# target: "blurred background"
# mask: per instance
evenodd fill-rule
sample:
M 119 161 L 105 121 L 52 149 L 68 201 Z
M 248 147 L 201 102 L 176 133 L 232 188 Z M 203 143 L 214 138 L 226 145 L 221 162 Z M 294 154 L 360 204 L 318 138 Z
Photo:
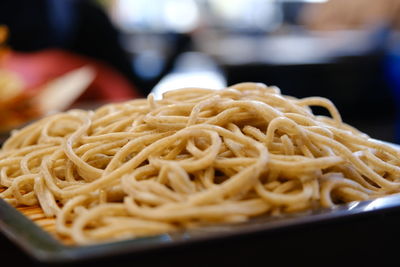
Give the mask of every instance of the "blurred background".
M 395 143 L 400 143 L 400 109 L 396 107 L 400 100 L 400 0 L 173 0 L 1 0 L 0 7 L 0 127 L 7 130 L 38 116 L 76 106 L 92 106 L 107 102 L 143 97 L 153 91 L 158 98 L 162 92 L 175 88 L 189 86 L 219 88 L 239 82 L 250 81 L 279 86 L 284 94 L 302 97 L 318 95 L 329 98 L 336 104 L 345 121 L 376 138 Z

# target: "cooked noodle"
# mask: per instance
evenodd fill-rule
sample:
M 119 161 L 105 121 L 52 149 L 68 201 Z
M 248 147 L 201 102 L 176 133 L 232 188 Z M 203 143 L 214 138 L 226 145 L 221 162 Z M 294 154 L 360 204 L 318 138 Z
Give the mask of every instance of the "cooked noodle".
M 342 122 L 339 112 L 329 100 L 317 97 L 298 99 L 282 95 L 278 88 L 256 83 L 241 83 L 222 90 L 188 88 L 167 92 L 160 101 L 150 96 L 146 99 L 106 105 L 94 111 L 73 110 L 44 118 L 12 134 L 0 152 L 0 186 L 7 188 L 0 197 L 15 205 L 39 205 L 47 216 L 55 216 L 57 233 L 72 238 L 78 245 L 164 233 L 184 228 L 219 223 L 241 222 L 262 214 L 278 214 L 333 206 L 344 202 L 364 200 L 398 192 L 400 187 L 400 152 L 389 145 L 375 140 Z M 322 106 L 330 112 L 331 118 L 312 114 L 311 106 Z

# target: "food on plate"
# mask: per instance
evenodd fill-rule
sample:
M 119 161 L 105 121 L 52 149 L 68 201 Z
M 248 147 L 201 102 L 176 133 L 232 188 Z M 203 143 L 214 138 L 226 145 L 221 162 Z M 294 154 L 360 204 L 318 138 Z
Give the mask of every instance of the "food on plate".
M 95 111 L 73 110 L 46 117 L 16 132 L 5 142 L 0 153 L 0 185 L 6 189 L 0 196 L 14 206 L 39 205 L 47 216 L 55 217 L 57 234 L 71 238 L 77 244 L 87 244 L 166 233 L 174 230 L 220 223 L 242 222 L 258 215 L 276 215 L 333 206 L 342 203 L 365 200 L 399 192 L 400 152 L 391 146 L 373 139 L 342 121 L 339 112 L 328 99 L 317 97 L 299 99 L 283 95 L 277 87 L 270 87 L 257 83 L 241 83 L 219 90 L 187 88 L 166 92 L 159 101 L 152 94 L 147 98 L 102 106 Z M 313 114 L 311 106 L 321 106 L 330 113 L 330 117 Z

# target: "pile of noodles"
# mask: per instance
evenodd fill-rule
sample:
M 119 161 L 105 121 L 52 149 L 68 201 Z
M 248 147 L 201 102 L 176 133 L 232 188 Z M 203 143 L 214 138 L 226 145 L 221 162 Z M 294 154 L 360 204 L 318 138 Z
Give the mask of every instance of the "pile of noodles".
M 298 99 L 282 95 L 278 88 L 256 83 L 242 83 L 220 90 L 188 88 L 167 92 L 160 101 L 151 95 L 146 99 L 106 105 L 94 111 L 73 110 L 46 117 L 12 134 L 0 152 L 0 186 L 6 189 L 0 196 L 15 206 L 26 205 L 30 206 L 39 205 L 47 216 L 55 216 L 57 234 L 71 238 L 78 244 L 84 244 L 164 233 L 186 228 L 219 223 L 241 222 L 262 214 L 273 215 L 333 206 L 344 202 L 365 200 L 397 192 L 400 187 L 400 152 L 389 145 L 377 141 L 343 123 L 337 110 L 329 100 L 318 97 Z M 312 113 L 311 106 L 321 106 L 328 110 L 332 117 L 317 116 Z

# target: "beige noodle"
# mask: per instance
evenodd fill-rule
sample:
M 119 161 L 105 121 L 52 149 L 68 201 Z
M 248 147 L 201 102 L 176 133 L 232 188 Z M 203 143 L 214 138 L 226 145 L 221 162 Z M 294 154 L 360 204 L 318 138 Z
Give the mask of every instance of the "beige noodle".
M 329 100 L 317 97 L 298 99 L 282 95 L 278 88 L 256 83 L 242 83 L 220 90 L 186 88 L 165 93 L 162 100 L 155 100 L 152 95 L 145 99 L 106 105 L 94 111 L 73 110 L 44 118 L 12 134 L 0 152 L 0 185 L 5 188 L 0 197 L 15 205 L 40 205 L 47 217 L 55 216 L 57 233 L 71 238 L 78 244 L 86 244 L 165 233 L 179 229 L 216 223 L 243 222 L 254 216 L 265 214 L 273 215 L 333 206 L 341 203 L 364 200 L 398 192 L 400 188 L 400 152 L 385 143 L 378 142 L 341 121 L 340 113 Z M 316 105 L 326 108 L 332 117 L 314 116 L 310 107 Z

